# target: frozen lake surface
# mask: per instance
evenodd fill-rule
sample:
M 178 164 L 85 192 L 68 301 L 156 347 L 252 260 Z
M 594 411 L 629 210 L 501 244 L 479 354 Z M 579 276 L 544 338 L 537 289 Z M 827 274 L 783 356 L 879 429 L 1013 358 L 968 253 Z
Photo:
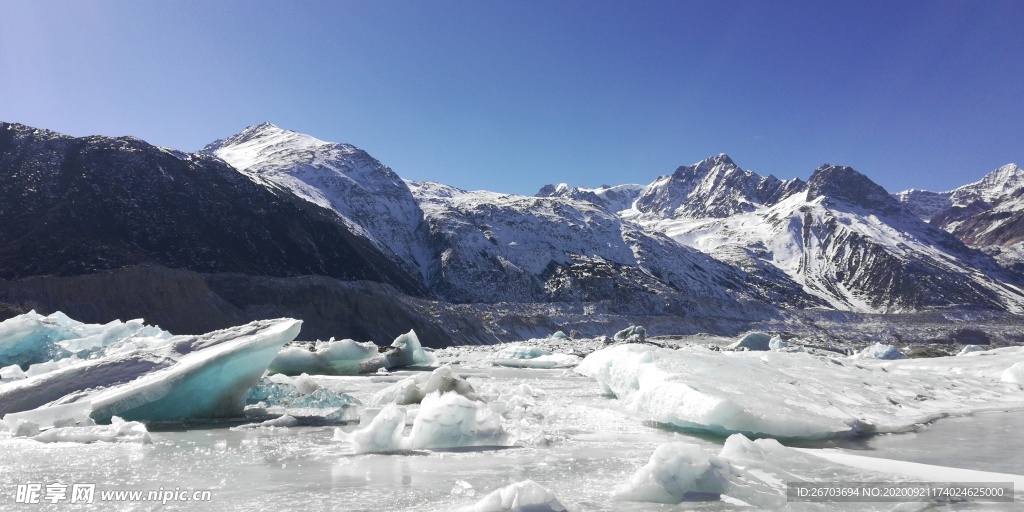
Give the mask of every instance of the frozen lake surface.
M 529 478 L 550 490 L 569 510 L 732 510 L 740 507 L 728 502 L 688 502 L 676 505 L 611 500 L 611 492 L 647 463 L 656 447 L 671 441 L 687 440 L 717 454 L 725 438 L 712 436 L 695 436 L 642 421 L 600 390 L 594 380 L 563 369 L 484 368 L 471 365 L 453 369 L 480 390 L 507 390 L 526 384 L 535 394 L 526 400 L 511 431 L 514 446 L 412 451 L 386 454 L 357 454 L 350 444 L 334 440 L 334 427 L 231 429 L 235 424 L 207 425 L 196 428 L 151 431 L 152 443 L 41 443 L 28 439 L 0 438 L 0 486 L 9 493 L 2 508 L 13 502 L 16 485 L 28 483 L 96 483 L 98 489 L 153 490 L 175 488 L 212 491 L 212 503 L 104 503 L 102 509 L 237 510 L 447 510 L 469 505 L 494 490 Z M 1024 413 L 988 414 L 938 420 L 916 432 L 816 443 L 863 455 L 1015 474 L 1024 473 L 1016 453 L 1024 453 L 1024 441 L 1016 434 L 1024 424 Z M 320 386 L 368 401 L 374 393 L 415 372 L 399 372 L 386 376 L 315 377 Z M 893 503 L 813 504 L 790 503 L 786 509 L 891 510 Z M 869 480 L 872 473 L 840 469 L 835 474 Z M 822 459 L 820 469 L 826 472 L 837 466 Z M 1014 510 L 1012 504 L 994 505 L 988 509 Z M 872 478 L 882 481 L 889 477 L 877 472 Z M 53 509 L 72 506 L 64 502 Z

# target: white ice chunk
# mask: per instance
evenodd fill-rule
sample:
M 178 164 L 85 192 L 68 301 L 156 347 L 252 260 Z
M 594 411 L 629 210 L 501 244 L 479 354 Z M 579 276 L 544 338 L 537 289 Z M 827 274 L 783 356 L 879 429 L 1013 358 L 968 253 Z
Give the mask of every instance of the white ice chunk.
M 457 509 L 457 512 L 562 512 L 567 510 L 551 491 L 531 480 L 524 480 L 496 490 L 487 495 L 473 505 Z
M 957 355 L 958 356 L 964 356 L 964 355 L 986 351 L 986 349 L 977 345 L 965 345 Z
M 104 442 L 132 442 L 146 444 L 151 442 L 150 434 L 143 423 L 134 421 L 128 422 L 119 417 L 113 416 L 109 425 L 75 426 L 50 429 L 32 438 L 37 441 L 49 443 L 56 442 L 74 442 L 81 443 Z
M 40 429 L 39 425 L 31 420 L 24 419 L 20 419 L 11 423 L 8 423 L 8 427 L 13 436 L 18 437 L 31 437 L 36 435 L 39 433 Z
M 446 393 L 454 392 L 473 400 L 480 400 L 471 385 L 466 381 L 455 374 L 450 366 L 446 365 L 435 370 L 429 374 L 423 373 L 403 379 L 379 391 L 371 398 L 370 403 L 377 404 L 394 403 L 400 405 L 416 404 L 421 402 L 427 394 L 434 392 Z
M 620 500 L 662 503 L 680 503 L 684 501 L 691 501 L 711 499 L 716 500 L 729 489 L 729 477 L 737 473 L 730 464 L 722 458 L 707 453 L 698 445 L 691 443 L 675 442 L 661 445 L 657 448 L 647 464 L 635 473 L 629 480 L 614 491 L 613 497 Z
M 384 366 L 388 368 L 415 366 L 436 366 L 438 362 L 435 356 L 424 349 L 421 344 L 415 332 L 411 329 L 410 331 L 397 337 L 391 345 L 393 349 L 385 354 L 384 359 Z
M 0 380 L 5 381 L 17 380 L 24 379 L 28 377 L 22 369 L 16 364 L 0 368 Z
M 865 348 L 856 354 L 849 357 L 856 359 L 874 359 L 889 360 L 906 359 L 907 357 L 900 350 L 893 346 L 876 343 L 875 344 Z
M 381 452 L 402 450 L 435 449 L 488 445 L 500 445 L 508 439 L 501 425 L 501 418 L 482 402 L 471 400 L 454 392 L 442 393 L 434 392 L 427 395 L 423 400 L 408 435 L 403 435 L 407 411 L 395 404 L 389 404 L 376 415 L 369 425 L 349 433 L 344 433 L 339 429 L 335 431 L 335 439 L 352 443 L 357 452 Z
M 408 439 L 409 447 L 413 449 L 438 448 L 501 444 L 505 441 L 505 433 L 501 425 L 500 417 L 488 408 L 484 403 L 471 400 L 457 393 L 441 393 L 435 392 L 427 395 L 422 402 Z
M 788 347 L 788 343 L 784 341 L 781 337 L 775 335 L 769 342 L 769 348 L 774 351 L 782 350 Z
M 1024 406 L 1024 397 L 1018 389 L 996 384 L 1010 366 L 1024 361 L 1024 346 L 990 350 L 988 357 L 947 357 L 885 361 L 870 359 L 855 360 L 782 352 L 712 352 L 697 346 L 672 350 L 632 344 L 611 347 L 591 353 L 575 370 L 596 379 L 602 390 L 619 398 L 623 406 L 644 419 L 691 430 L 724 434 L 744 432 L 783 438 L 820 438 L 871 432 L 901 432 L 940 417 Z
M 268 369 L 273 373 L 282 373 L 288 375 L 298 375 L 304 373 L 319 375 L 351 375 L 374 372 L 383 366 L 385 360 L 378 354 L 378 348 L 373 342 L 361 343 L 348 339 L 338 341 L 318 342 L 309 349 L 307 346 L 295 345 L 283 348 Z
M 345 433 L 339 428 L 335 429 L 334 440 L 352 443 L 357 453 L 374 453 L 396 451 L 404 449 L 407 444 L 406 439 L 402 436 L 405 423 L 406 412 L 394 404 L 390 404 L 379 412 L 368 425 L 349 433 Z
M 1024 384 L 1024 362 L 1017 362 L 1005 370 L 1001 375 L 1001 381 L 1011 383 Z

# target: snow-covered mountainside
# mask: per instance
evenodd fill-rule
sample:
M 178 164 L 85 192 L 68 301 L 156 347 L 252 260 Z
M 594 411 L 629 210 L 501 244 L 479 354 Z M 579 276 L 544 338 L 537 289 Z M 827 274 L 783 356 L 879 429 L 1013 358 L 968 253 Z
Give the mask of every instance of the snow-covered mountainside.
M 332 210 L 342 217 L 350 228 L 371 240 L 382 251 L 394 255 L 393 259 L 422 279 L 426 266 L 423 233 L 420 229 L 423 215 L 405 182 L 393 171 L 363 151 L 351 145 L 325 142 L 304 134 L 279 128 L 269 123 L 249 127 L 237 135 L 208 144 L 201 152 L 219 157 L 258 183 L 271 183 L 292 191 L 296 195 L 319 206 Z
M 598 188 L 571 187 L 563 183 L 558 185 L 544 185 L 536 195 L 538 197 L 564 197 L 591 202 L 609 212 L 614 213 L 631 208 L 634 202 L 646 188 L 644 185 L 634 184 L 628 184 L 613 186 L 604 185 Z
M 787 298 L 795 303 L 803 299 L 798 289 L 785 283 L 765 282 L 655 233 L 648 233 L 589 201 L 566 198 L 515 196 L 482 191 L 470 192 L 435 183 L 412 183 L 413 191 L 425 213 L 432 246 L 436 252 L 429 285 L 442 297 L 456 302 L 548 302 L 597 303 L 597 307 L 628 314 L 737 313 L 738 301 L 753 299 L 765 302 Z
M 364 240 L 340 224 L 333 213 L 297 199 L 294 195 L 255 184 L 216 158 L 203 155 L 182 156 L 129 137 L 114 138 L 97 136 L 78 138 L 16 124 L 0 123 L 0 224 L 0 279 L 33 276 L 74 276 L 144 264 L 206 272 L 232 272 L 266 276 L 321 275 L 344 279 L 361 279 L 391 283 L 411 293 L 422 292 L 418 284 Z
M 807 182 L 776 182 L 739 169 L 729 160 L 720 156 L 677 171 L 673 176 L 656 180 L 626 216 L 650 229 L 665 233 L 682 244 L 699 249 L 720 260 L 748 268 L 774 267 L 801 285 L 804 291 L 840 310 L 888 313 L 954 305 L 1024 311 L 1024 291 L 1010 283 L 992 259 L 966 247 L 950 235 L 923 222 L 875 183 L 848 167 L 821 166 Z M 763 188 L 744 187 L 735 180 L 742 175 L 744 183 L 764 184 Z M 698 197 L 711 201 L 705 205 L 688 203 Z M 716 202 L 716 198 L 727 198 L 721 207 Z M 706 179 L 714 174 L 724 178 Z
M 1024 242 L 1024 170 L 1012 163 L 993 171 L 978 181 L 947 192 L 933 192 L 914 190 L 898 193 L 896 197 L 924 219 L 952 234 L 968 245 L 982 249 L 996 256 L 1002 266 L 1012 269 L 1024 268 L 1024 258 L 1020 249 Z

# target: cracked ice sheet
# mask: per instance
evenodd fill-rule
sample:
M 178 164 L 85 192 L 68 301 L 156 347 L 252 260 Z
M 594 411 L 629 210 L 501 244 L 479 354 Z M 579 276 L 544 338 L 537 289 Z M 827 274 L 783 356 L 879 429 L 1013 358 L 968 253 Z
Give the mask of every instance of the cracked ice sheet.
M 754 352 L 714 352 L 702 347 L 686 347 L 676 351 L 641 345 L 619 345 L 590 354 L 576 370 L 597 380 L 601 389 L 621 399 L 626 407 L 644 419 L 719 435 L 738 432 L 782 438 L 823 439 L 851 433 L 908 431 L 918 424 L 946 416 L 993 410 L 1024 410 L 1024 394 L 1020 385 L 1000 381 L 1008 367 L 1024 360 L 1024 346 L 985 351 L 985 356 L 950 357 L 891 361 L 857 360 L 800 353 Z

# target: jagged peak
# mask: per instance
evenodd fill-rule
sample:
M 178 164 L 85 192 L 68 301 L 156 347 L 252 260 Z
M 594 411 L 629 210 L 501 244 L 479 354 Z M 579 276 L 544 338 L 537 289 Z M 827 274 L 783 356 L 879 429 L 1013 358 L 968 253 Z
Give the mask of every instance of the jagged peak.
M 1024 186 L 1024 171 L 1014 163 L 1009 163 L 989 173 L 974 185 L 979 185 L 988 188 L 998 188 L 1005 189 L 1016 188 Z
M 840 200 L 849 204 L 872 210 L 877 210 L 887 213 L 893 213 L 901 208 L 899 201 L 871 179 L 850 167 L 824 164 L 815 171 L 807 182 L 807 196 L 809 200 L 822 196 L 828 198 Z

